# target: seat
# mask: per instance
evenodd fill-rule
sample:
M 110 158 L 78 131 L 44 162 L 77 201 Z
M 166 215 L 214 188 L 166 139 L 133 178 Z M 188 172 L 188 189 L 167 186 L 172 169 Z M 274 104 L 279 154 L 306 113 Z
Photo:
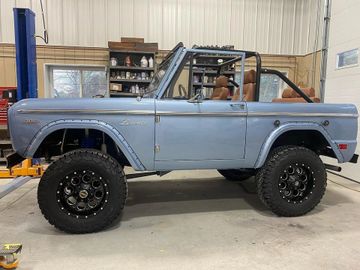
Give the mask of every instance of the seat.
M 225 76 L 222 75 L 217 78 L 215 83 L 215 87 L 212 94 L 210 99 L 213 100 L 227 100 L 228 94 L 229 94 L 228 83 L 228 78 Z
M 272 102 L 285 103 L 306 103 L 307 101 L 300 96 L 296 91 L 290 88 L 288 88 L 284 90 L 282 94 L 282 98 L 276 98 L 272 100 Z M 310 88 L 312 87 L 308 88 L 300 88 L 313 102 L 317 103 L 321 102 L 319 98 L 315 97 L 315 92 L 314 88 Z
M 256 77 L 256 71 L 254 70 L 250 70 L 245 72 L 244 73 L 244 77 L 243 92 L 243 96 L 242 100 L 247 101 L 255 101 Z M 234 95 L 233 94 L 232 101 L 234 101 L 239 100 L 240 94 L 240 90 L 241 89 L 237 88 Z

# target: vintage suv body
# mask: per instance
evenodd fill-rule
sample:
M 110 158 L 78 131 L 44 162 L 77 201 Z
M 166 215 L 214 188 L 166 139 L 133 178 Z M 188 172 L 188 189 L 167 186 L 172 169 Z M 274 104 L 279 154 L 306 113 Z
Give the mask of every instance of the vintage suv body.
M 321 162 L 319 155 L 329 156 L 337 159 L 339 163 L 357 162 L 356 145 L 358 112 L 354 105 L 344 104 L 316 104 L 280 72 L 261 68 L 261 58 L 257 53 L 241 51 L 197 48 L 188 50 L 179 43 L 163 62 L 145 94 L 136 98 L 48 99 L 29 99 L 18 102 L 9 111 L 9 126 L 15 154 L 7 158 L 10 166 L 24 158 L 35 157 L 56 158 L 46 171 L 39 184 L 38 197 L 40 208 L 50 223 L 65 231 L 79 233 L 98 231 L 111 223 L 120 213 L 125 203 L 127 192 L 126 178 L 123 172 L 123 166 L 130 166 L 139 171 L 152 171 L 162 174 L 172 170 L 207 169 L 216 169 L 229 180 L 240 180 L 256 175 L 259 197 L 275 214 L 286 216 L 304 215 L 318 204 L 326 188 L 326 167 L 334 168 Z M 214 95 L 228 89 L 224 86 L 214 88 L 210 100 L 204 97 L 204 82 L 197 91 L 191 85 L 196 58 L 202 55 L 223 55 L 228 61 L 218 63 L 216 76 L 220 76 L 236 65 L 238 71 L 238 83 L 231 80 L 238 93 L 232 93 L 233 98 L 219 98 Z M 283 103 L 261 102 L 261 74 L 279 75 L 297 94 L 310 103 Z M 256 77 L 248 90 L 245 86 L 247 75 L 244 70 L 246 59 L 254 57 L 256 61 Z M 245 100 L 245 91 L 253 91 L 252 100 Z M 207 70 L 198 68 L 203 77 Z

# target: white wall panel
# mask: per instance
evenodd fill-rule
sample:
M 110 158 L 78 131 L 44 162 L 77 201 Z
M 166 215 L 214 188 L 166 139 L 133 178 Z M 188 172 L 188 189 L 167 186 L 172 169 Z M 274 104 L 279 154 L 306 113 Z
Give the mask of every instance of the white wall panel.
M 63 5 L 62 0 L 52 0 L 50 1 L 46 1 L 47 3 L 47 10 L 45 11 L 47 14 L 47 25 L 49 32 L 49 43 L 52 44 L 60 44 L 58 45 L 67 44 L 64 42 L 63 35 L 64 22 L 63 19 Z M 39 16 L 37 16 L 35 20 L 39 20 Z M 38 41 L 38 45 L 43 43 Z
M 92 46 L 93 44 L 93 39 L 94 33 L 93 28 L 94 22 L 92 18 L 91 5 L 92 0 L 78 0 L 78 18 L 79 26 L 78 39 L 79 43 L 76 45 L 87 46 Z M 51 31 L 50 28 L 49 26 L 49 31 Z M 118 10 L 116 11 L 114 12 L 118 12 Z
M 279 54 L 281 53 L 281 43 L 287 33 L 283 33 L 282 31 L 283 9 L 283 1 L 285 0 L 271 0 L 270 11 L 270 21 L 269 19 L 270 28 L 269 35 L 268 50 L 270 53 Z
M 142 37 L 148 40 L 148 31 L 149 27 L 148 23 L 149 19 L 149 5 L 151 2 L 151 0 L 135 0 L 134 3 L 134 11 L 133 9 L 134 15 L 133 14 L 134 24 L 134 31 L 133 36 L 138 37 Z M 116 40 L 118 40 L 121 35 L 119 35 Z M 172 32 L 175 33 L 175 29 L 173 29 Z
M 189 46 L 190 42 L 190 0 L 178 0 L 177 3 L 178 4 L 177 9 L 177 17 L 176 34 L 176 38 L 177 42 L 181 41 L 188 46 Z M 209 0 L 209 2 L 211 1 L 215 1 L 213 0 Z M 152 40 L 155 41 L 157 40 Z
M 163 42 L 162 46 L 166 48 L 170 48 L 174 46 L 177 42 L 176 41 L 176 24 L 177 20 L 176 16 L 177 12 L 177 5 L 176 0 L 167 0 L 167 4 L 163 6 L 163 35 L 162 42 Z M 142 26 L 146 26 L 146 23 Z
M 161 49 L 162 47 L 163 49 L 162 43 L 163 45 L 163 9 L 162 0 L 151 0 L 151 2 L 149 8 L 149 39 L 154 42 L 158 42 Z M 124 36 L 132 36 L 130 32 L 129 34 Z
M 94 33 L 94 45 L 98 46 L 103 47 L 107 46 L 107 40 L 108 42 L 107 33 L 107 25 L 108 27 L 107 21 L 107 0 L 95 0 L 97 1 L 92 1 L 92 9 L 93 11 L 91 19 L 93 20 L 94 25 L 93 29 Z M 116 27 L 116 24 L 112 24 L 110 27 Z
M 217 28 L 218 20 L 221 20 L 221 18 L 218 18 L 218 14 L 217 5 L 218 1 L 216 0 L 208 0 L 204 6 L 204 18 L 205 22 L 203 24 L 203 30 L 204 34 L 203 41 L 203 45 L 215 45 L 217 42 Z
M 204 40 L 204 24 L 208 21 L 206 20 L 205 22 L 205 13 L 204 15 L 205 7 L 205 0 L 199 0 L 193 1 L 194 0 L 190 1 L 190 33 L 189 38 L 190 36 L 190 44 L 186 44 L 187 46 L 191 46 L 195 44 L 198 45 L 202 45 Z M 216 32 L 216 29 L 213 30 Z M 213 8 L 217 8 L 216 6 Z
M 119 40 L 121 36 L 127 36 L 144 37 L 147 42 L 158 42 L 160 49 L 171 49 L 178 41 L 183 41 L 186 46 L 198 45 L 219 45 L 232 44 L 238 49 L 256 50 L 262 53 L 291 54 L 303 54 L 313 51 L 315 42 L 321 32 L 315 29 L 320 14 L 321 23 L 322 11 L 318 12 L 318 6 L 322 7 L 323 0 L 43 0 L 47 19 L 50 44 L 57 45 L 84 46 L 107 47 L 107 40 Z M 13 17 L 12 7 L 31 7 L 37 13 L 36 22 L 37 34 L 42 35 L 41 9 L 38 0 L 0 0 L 0 42 L 14 43 Z M 317 49 L 322 44 L 319 38 Z
M 245 5 L 245 0 L 232 0 L 231 15 L 230 14 L 231 19 L 230 26 L 230 41 L 229 43 L 234 45 L 237 48 L 243 48 L 244 40 L 244 33 L 243 29 L 245 22 L 245 17 L 244 13 Z M 215 40 L 210 44 L 215 44 L 216 40 Z
M 217 1 L 217 25 L 216 29 L 218 45 L 230 45 L 230 35 L 231 27 L 230 29 L 231 23 L 231 7 L 232 1 L 230 0 L 224 0 L 222 1 Z
M 77 15 L 78 7 L 78 3 L 77 1 L 69 0 L 63 0 L 63 14 L 64 40 L 64 44 L 78 44 L 78 35 L 79 31 L 78 22 L 78 13 Z
M 256 49 L 260 51 L 267 51 L 268 49 L 268 43 L 270 31 L 270 6 L 272 1 L 270 0 L 259 0 L 258 3 L 257 10 L 257 14 L 256 21 L 257 25 L 256 30 L 257 28 L 256 35 Z M 260 31 L 258 31 L 259 28 Z
M 331 20 L 327 71 L 327 76 L 325 88 L 325 103 L 351 103 L 356 105 L 360 112 L 360 96 L 359 92 L 360 86 L 360 65 L 339 69 L 336 68 L 336 62 L 337 54 L 346 51 L 357 48 L 359 48 L 360 40 L 360 31 L 357 30 L 360 22 L 359 10 L 360 10 L 360 0 L 339 0 L 335 1 L 332 1 Z M 344 175 L 358 180 L 358 173 L 359 165 L 347 163 L 343 165 L 342 175 Z M 357 139 L 358 143 L 356 154 L 360 152 L 360 122 L 358 122 L 358 135 Z M 330 163 L 336 163 L 331 161 L 330 161 Z

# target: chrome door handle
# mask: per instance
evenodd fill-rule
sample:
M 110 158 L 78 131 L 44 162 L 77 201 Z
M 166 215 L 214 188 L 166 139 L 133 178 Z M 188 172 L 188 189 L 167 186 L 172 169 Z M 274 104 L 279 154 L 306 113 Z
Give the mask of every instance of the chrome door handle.
M 243 104 L 230 104 L 230 106 L 234 109 L 241 109 L 241 110 L 245 109 L 245 105 Z

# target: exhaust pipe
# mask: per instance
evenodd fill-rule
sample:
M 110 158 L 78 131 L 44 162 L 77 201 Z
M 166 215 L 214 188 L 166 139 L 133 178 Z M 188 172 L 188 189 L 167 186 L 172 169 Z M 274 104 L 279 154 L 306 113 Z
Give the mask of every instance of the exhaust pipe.
M 328 164 L 324 164 L 326 169 L 329 170 L 335 171 L 337 172 L 341 172 L 342 170 L 342 168 L 338 166 Z

